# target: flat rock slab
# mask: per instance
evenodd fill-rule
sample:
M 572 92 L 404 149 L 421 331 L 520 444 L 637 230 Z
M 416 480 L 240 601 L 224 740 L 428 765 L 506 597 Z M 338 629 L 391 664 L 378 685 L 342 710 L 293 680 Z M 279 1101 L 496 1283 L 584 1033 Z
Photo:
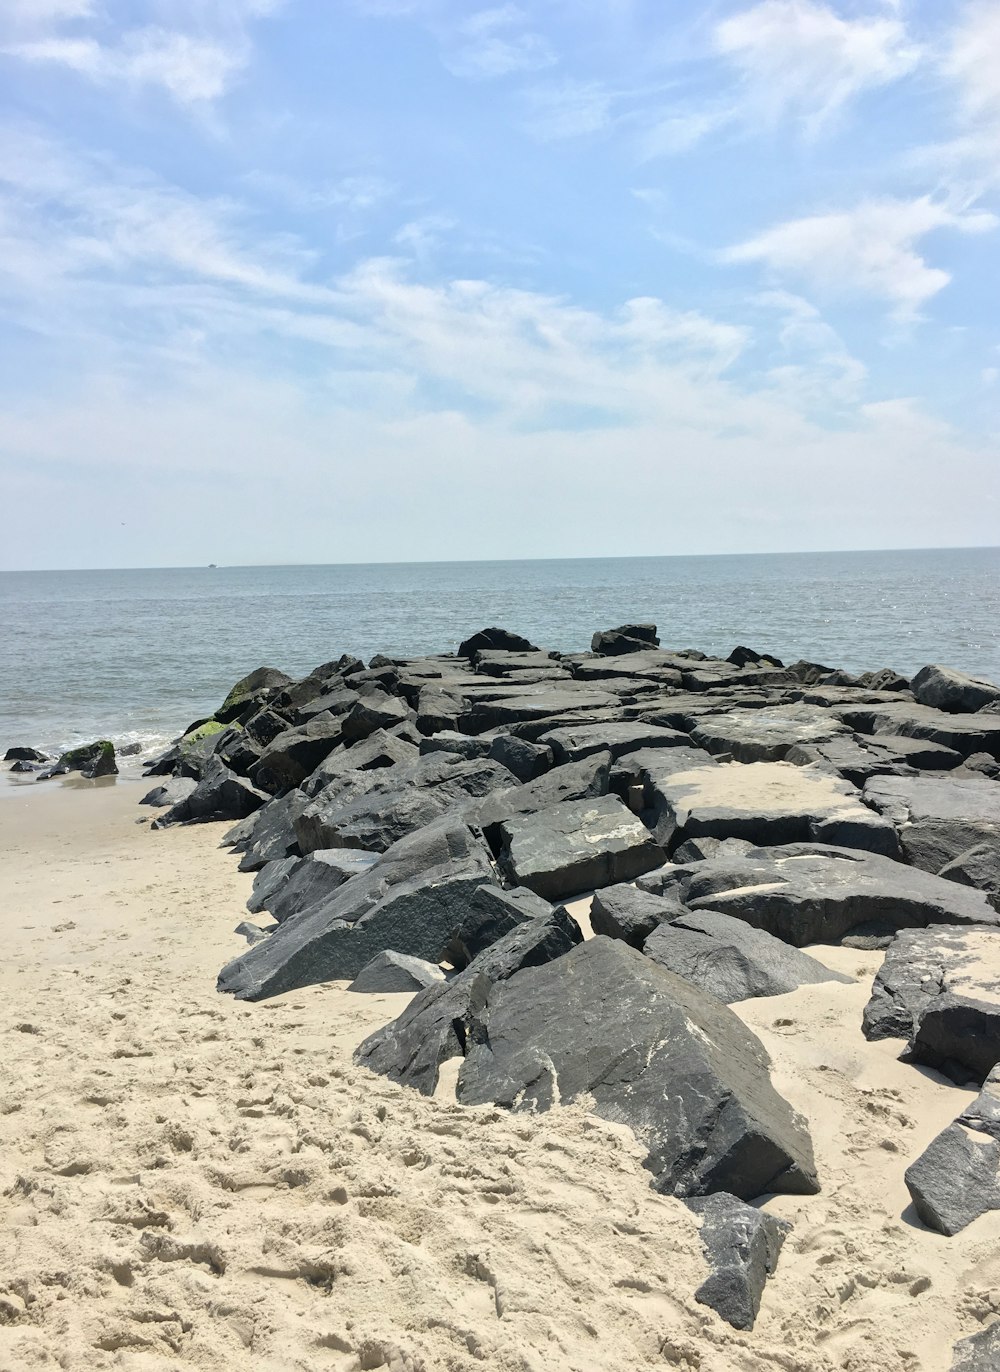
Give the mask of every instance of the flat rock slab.
M 986 713 L 954 714 L 915 702 L 891 702 L 882 704 L 845 704 L 832 706 L 830 711 L 852 728 L 867 734 L 884 734 L 929 740 L 954 750 L 964 758 L 976 753 L 983 752 L 1000 759 L 1000 715 Z
M 862 849 L 892 857 L 900 852 L 895 826 L 863 804 L 856 788 L 842 778 L 781 763 L 758 762 L 693 769 L 657 779 L 653 787 L 659 818 L 655 832 L 659 841 L 675 846 L 690 837 L 742 838 L 763 846 L 812 841 Z
M 639 878 L 636 884 L 656 894 L 672 895 L 690 908 L 720 911 L 767 931 L 798 948 L 811 943 L 836 942 L 855 927 L 873 924 L 886 931 L 937 924 L 983 924 L 998 928 L 1000 917 L 982 893 L 879 856 L 850 849 L 805 844 L 757 850 L 745 857 L 721 857 L 682 866 L 670 865 Z
M 899 738 L 891 735 L 862 735 L 848 733 L 828 741 L 812 744 L 797 744 L 788 751 L 785 760 L 800 765 L 816 765 L 828 770 L 834 770 L 860 789 L 873 777 L 892 776 L 909 776 L 920 770 L 945 772 L 960 765 L 964 759 L 954 750 L 928 740 Z
M 864 1011 L 863 1031 L 869 1042 L 885 1038 L 911 1039 L 925 1012 L 942 996 L 953 996 L 1000 1006 L 1000 930 L 993 926 L 965 927 L 933 925 L 926 928 L 902 930 L 895 937 L 873 984 L 872 995 Z
M 956 1343 L 953 1350 L 953 1359 L 950 1372 L 996 1372 L 1000 1365 L 1000 1319 L 986 1328 Z
M 517 1110 L 545 1110 L 588 1093 L 599 1116 L 629 1126 L 649 1150 L 646 1162 L 658 1191 L 683 1196 L 726 1190 L 745 1200 L 768 1191 L 810 1194 L 819 1189 L 806 1125 L 773 1089 L 765 1048 L 729 1009 L 621 942 L 598 936 L 544 967 L 527 971 L 490 987 L 472 1029 L 471 1042 L 458 1079 L 457 1098 L 468 1105 L 492 1102 Z
M 813 958 L 768 933 L 731 916 L 708 911 L 684 913 L 659 924 L 646 939 L 643 950 L 647 957 L 727 1005 L 750 998 L 780 995 L 796 990 L 800 985 L 827 982 L 852 983 L 852 978 L 831 970 Z
M 666 856 L 645 827 L 616 796 L 605 796 L 590 800 L 567 802 L 501 825 L 503 848 L 499 859 L 502 867 L 515 882 L 554 902 L 581 892 L 629 880 L 660 865 Z
M 695 1299 L 713 1309 L 733 1327 L 742 1330 L 753 1329 L 767 1279 L 775 1270 L 782 1245 L 791 1229 L 791 1224 L 756 1208 L 728 1193 L 721 1192 L 708 1196 L 688 1198 L 686 1204 L 701 1221 L 701 1238 L 711 1273 L 695 1292 Z
M 896 825 L 907 861 L 923 870 L 937 873 L 969 850 L 984 844 L 1000 849 L 1000 783 L 985 777 L 944 777 L 878 777 L 867 782 L 864 789 L 865 802 Z
M 825 710 L 805 705 L 792 705 L 756 710 L 736 709 L 701 717 L 692 729 L 690 736 L 695 745 L 713 754 L 728 753 L 737 761 L 745 763 L 782 761 L 794 746 L 827 742 L 839 736 L 849 736 L 849 728 Z
M 681 731 L 638 722 L 615 723 L 561 728 L 539 735 L 538 742 L 551 748 L 558 762 L 573 762 L 597 752 L 609 751 L 613 759 L 638 750 L 690 746 L 690 738 Z
M 928 1227 L 951 1237 L 981 1215 L 1000 1208 L 1000 1073 L 994 1071 L 988 1077 L 978 1098 L 949 1126 L 936 1137 L 921 1156 L 906 1171 L 905 1180 L 918 1214 Z
M 441 967 L 426 960 L 398 953 L 393 950 L 387 950 L 378 954 L 366 964 L 347 988 L 348 991 L 373 994 L 415 992 L 445 980 Z
M 503 693 L 494 699 L 484 699 L 489 692 L 482 690 L 478 699 L 473 699 L 469 711 L 462 716 L 461 729 L 473 735 L 521 722 L 543 721 L 552 716 L 583 713 L 617 707 L 620 703 L 617 696 L 592 690 L 569 690 L 565 684 L 556 689 L 547 685 L 517 687 L 502 681 L 497 683 Z

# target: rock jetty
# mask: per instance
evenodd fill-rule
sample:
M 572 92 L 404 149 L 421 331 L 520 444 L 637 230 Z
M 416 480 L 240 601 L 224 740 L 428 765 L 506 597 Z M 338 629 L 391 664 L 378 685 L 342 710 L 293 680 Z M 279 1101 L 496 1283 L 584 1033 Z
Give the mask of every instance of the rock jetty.
M 406 1010 L 359 1046 L 357 1062 L 427 1096 L 439 1086 L 441 1064 L 458 1059 L 457 1100 L 537 1112 L 579 1099 L 603 1118 L 629 1127 L 645 1149 L 653 1186 L 692 1203 L 713 1273 L 697 1295 L 738 1329 L 750 1328 L 789 1227 L 749 1204 L 774 1191 L 807 1197 L 821 1188 L 808 1126 L 773 1085 L 767 1051 L 730 1006 L 846 978 L 823 964 L 820 944 L 887 950 L 857 1036 L 897 1039 L 904 1058 L 983 1093 L 920 1157 L 899 1159 L 920 1220 L 948 1236 L 1000 1203 L 997 1085 L 1000 1057 L 1000 687 L 933 664 L 909 680 L 887 667 L 858 676 L 808 661 L 790 664 L 741 644 L 726 659 L 662 647 L 654 624 L 627 624 L 594 633 L 590 652 L 557 654 L 495 626 L 470 635 L 455 655 L 332 659 L 300 680 L 264 666 L 235 685 L 213 718 L 199 721 L 148 767 L 156 827 L 231 820 L 224 840 L 254 879 L 246 946 L 219 972 L 218 990 L 251 1002 L 326 980 L 346 980 L 355 992 L 412 992 Z M 956 1367 L 979 1365 L 976 1339 L 956 1350 Z

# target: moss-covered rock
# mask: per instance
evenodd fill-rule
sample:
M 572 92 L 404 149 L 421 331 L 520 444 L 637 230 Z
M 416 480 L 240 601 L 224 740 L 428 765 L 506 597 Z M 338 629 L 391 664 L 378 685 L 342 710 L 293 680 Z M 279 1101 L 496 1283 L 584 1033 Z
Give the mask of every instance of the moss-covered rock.
M 82 746 L 69 750 L 61 755 L 56 765 L 56 771 L 80 771 L 83 776 L 89 779 L 118 774 L 114 745 L 108 740 L 100 740 L 91 744 Z
M 263 705 L 271 694 L 292 684 L 292 678 L 277 669 L 266 667 L 261 667 L 252 672 L 234 685 L 220 708 L 214 718 L 226 724 L 234 720 L 253 704 Z

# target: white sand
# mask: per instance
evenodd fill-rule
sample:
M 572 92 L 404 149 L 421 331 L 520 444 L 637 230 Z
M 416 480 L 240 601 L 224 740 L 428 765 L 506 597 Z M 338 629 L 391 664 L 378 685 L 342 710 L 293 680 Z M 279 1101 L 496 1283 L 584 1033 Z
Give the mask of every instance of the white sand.
M 753 1334 L 738 1334 L 691 1297 L 705 1273 L 695 1224 L 681 1203 L 654 1195 L 632 1136 L 573 1107 L 535 1118 L 423 1098 L 351 1066 L 351 1047 L 405 1004 L 405 998 L 350 996 L 339 986 L 316 987 L 250 1007 L 215 994 L 217 968 L 244 945 L 232 933 L 252 881 L 217 844 L 224 825 L 155 832 L 136 824 L 138 788 L 121 784 L 0 797 L 0 1047 L 0 1372 L 53 1368 L 170 1372 L 174 1369 L 415 1369 L 574 1372 L 662 1367 L 718 1372 L 862 1372 L 946 1372 L 952 1343 L 1000 1311 L 1000 1214 L 985 1217 L 951 1240 L 914 1225 L 901 1173 L 971 1095 L 896 1060 L 897 1044 L 867 1045 L 858 1026 L 877 956 L 815 949 L 831 965 L 865 977 L 857 986 L 826 985 L 735 1007 L 773 1054 L 776 1085 L 810 1121 L 824 1189 L 818 1198 L 775 1197 L 767 1207 L 795 1222 Z

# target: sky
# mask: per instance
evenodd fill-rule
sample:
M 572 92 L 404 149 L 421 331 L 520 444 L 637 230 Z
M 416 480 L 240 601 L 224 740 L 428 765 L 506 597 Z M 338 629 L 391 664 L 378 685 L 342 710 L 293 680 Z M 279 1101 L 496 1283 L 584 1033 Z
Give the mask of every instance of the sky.
M 1000 545 L 1000 0 L 519 0 L 0 0 L 0 568 L 15 569 L 679 554 Z

